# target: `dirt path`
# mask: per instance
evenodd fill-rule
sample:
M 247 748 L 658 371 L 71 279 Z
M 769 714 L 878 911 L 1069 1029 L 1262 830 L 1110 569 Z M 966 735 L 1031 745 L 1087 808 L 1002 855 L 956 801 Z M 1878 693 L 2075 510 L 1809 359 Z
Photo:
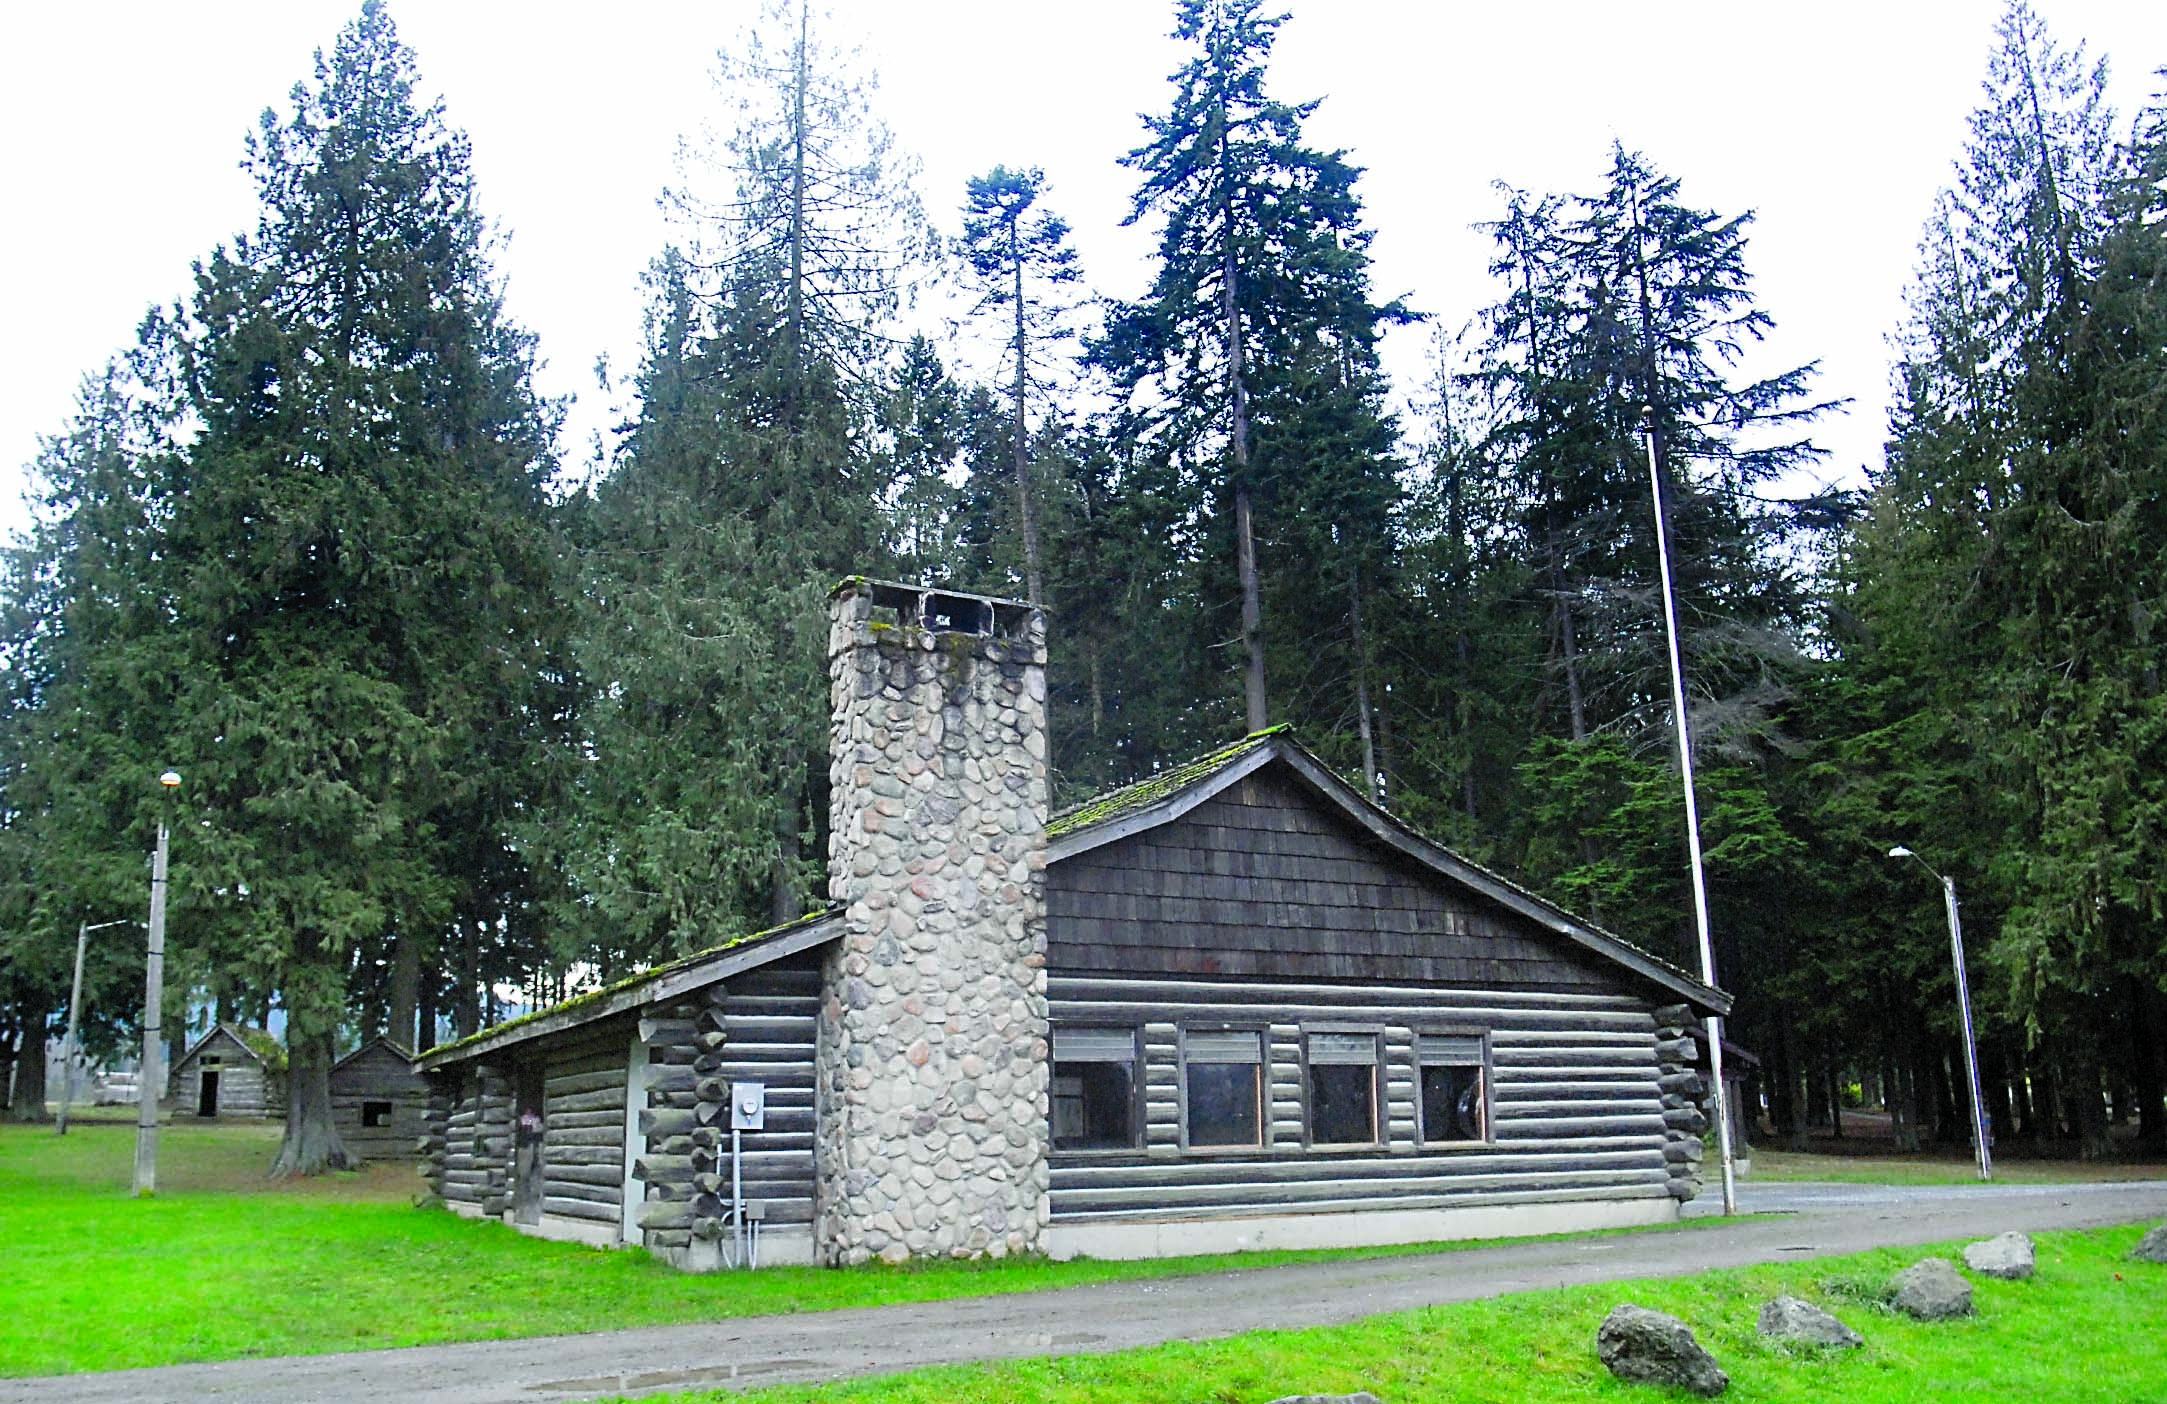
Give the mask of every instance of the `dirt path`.
M 0 1382 L 0 1404 L 147 1404 L 151 1401 L 213 1401 L 217 1404 L 297 1404 L 301 1401 L 427 1401 L 431 1404 L 550 1404 L 611 1394 L 820 1381 L 966 1361 L 1123 1350 L 1178 1339 L 1209 1339 L 1254 1330 L 1340 1323 L 1366 1316 L 1518 1291 L 1831 1255 L 2002 1231 L 2096 1227 L 2167 1216 L 2167 1183 L 1891 1188 L 1788 1184 L 1744 1187 L 1741 1208 L 1781 1216 L 1684 1231 L 1514 1245 L 1437 1255 L 1295 1266 L 1152 1282 L 1112 1283 L 1041 1293 L 574 1336 L 251 1361 Z

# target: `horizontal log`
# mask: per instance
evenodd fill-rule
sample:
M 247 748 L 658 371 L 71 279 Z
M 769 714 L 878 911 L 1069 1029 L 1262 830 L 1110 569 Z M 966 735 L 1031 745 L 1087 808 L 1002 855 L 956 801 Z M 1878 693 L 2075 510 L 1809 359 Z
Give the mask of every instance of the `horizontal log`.
M 1659 1039 L 1655 1045 L 1655 1053 L 1658 1060 L 1667 1063 L 1690 1064 L 1697 1058 L 1698 1045 L 1689 1038 Z
M 1697 1069 L 1665 1074 L 1657 1079 L 1658 1092 L 1689 1097 L 1698 1097 L 1706 1092 L 1706 1084 Z
M 624 1100 L 620 1097 L 599 1108 L 580 1111 L 560 1111 L 552 1108 L 547 1117 L 547 1123 L 552 1128 L 587 1128 L 623 1125 Z
M 622 1146 L 623 1130 L 621 1122 L 616 1126 L 604 1126 L 561 1128 L 554 1125 L 545 1126 L 544 1144 L 548 1149 L 563 1146 Z
M 675 1066 L 655 1064 L 649 1066 L 644 1072 L 644 1084 L 650 1093 L 689 1093 L 696 1089 L 700 1078 L 687 1066 Z
M 696 1112 L 689 1110 L 651 1108 L 638 1112 L 638 1125 L 640 1133 L 651 1140 L 687 1134 L 695 1130 L 699 1125 Z
M 691 1041 L 694 1048 L 703 1053 L 712 1052 L 725 1046 L 728 1039 L 727 1033 L 720 1029 L 701 1029 L 694 1034 Z
M 595 1146 L 551 1147 L 545 1151 L 545 1165 L 551 1167 L 562 1165 L 606 1165 L 616 1167 L 620 1177 L 624 1159 L 623 1146 L 612 1144 Z
M 1697 1136 L 1706 1130 L 1709 1124 L 1708 1118 L 1696 1107 L 1663 1111 L 1662 1116 L 1666 1128 Z
M 545 1105 L 545 1120 L 561 1114 L 574 1115 L 616 1112 L 621 1116 L 625 1104 L 626 1090 L 621 1074 L 612 1085 L 583 1093 L 551 1098 Z
M 718 1049 L 696 1053 L 690 1064 L 695 1072 L 704 1076 L 711 1076 L 722 1070 L 729 1061 L 725 1050 Z
M 661 1202 L 650 1200 L 635 1208 L 635 1221 L 645 1230 L 689 1229 L 695 1217 L 691 1202 Z
M 546 1167 L 543 1176 L 545 1185 L 556 1183 L 621 1186 L 624 1178 L 621 1163 L 617 1165 L 598 1164 L 578 1165 L 553 1164 Z
M 1666 1143 L 1662 1152 L 1664 1160 L 1669 1163 L 1691 1165 L 1700 1163 L 1705 1157 L 1705 1148 L 1698 1139 L 1686 1139 Z
M 587 1221 L 614 1224 L 620 1223 L 621 1210 L 618 1205 L 579 1199 L 545 1196 L 542 1203 L 543 1213 Z
M 1053 1192 L 1049 1203 L 1055 1217 L 1090 1212 L 1123 1211 L 1211 1210 L 1226 1213 L 1262 1213 L 1284 1208 L 1392 1209 L 1447 1206 L 1459 1200 L 1509 1194 L 1565 1195 L 1580 1199 L 1661 1197 L 1670 1177 L 1659 1170 L 1600 1175 L 1559 1175 L 1547 1172 L 1520 1176 L 1473 1177 L 1445 1186 L 1427 1182 L 1350 1184 L 1329 1182 L 1266 1186 L 1244 1183 L 1189 1188 L 1176 1196 L 1145 1191 L 1097 1192 Z
M 690 1155 L 646 1154 L 636 1157 L 634 1165 L 634 1179 L 652 1182 L 687 1182 L 697 1170 Z
M 638 1037 L 640 1042 L 647 1045 L 672 1044 L 690 1044 L 697 1033 L 697 1026 L 692 1019 L 642 1017 L 638 1022 Z

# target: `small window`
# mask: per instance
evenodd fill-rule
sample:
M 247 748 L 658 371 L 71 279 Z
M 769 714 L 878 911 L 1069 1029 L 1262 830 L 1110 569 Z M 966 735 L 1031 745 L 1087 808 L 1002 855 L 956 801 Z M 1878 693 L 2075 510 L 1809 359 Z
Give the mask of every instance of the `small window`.
M 1426 1143 L 1485 1142 L 1489 1137 L 1485 1040 L 1480 1036 L 1422 1036 L 1418 1045 L 1421 1134 Z
M 1052 1111 L 1054 1149 L 1062 1151 L 1130 1149 L 1139 1145 L 1137 1107 L 1137 1038 L 1133 1029 L 1058 1028 L 1053 1034 Z
M 204 1054 L 200 1060 L 200 1064 L 205 1067 L 217 1067 L 222 1065 L 222 1057 L 217 1054 Z
M 1311 1143 L 1317 1145 L 1372 1145 L 1377 1143 L 1378 1036 L 1374 1033 L 1311 1033 L 1307 1039 L 1307 1076 Z
M 1261 1034 L 1252 1032 L 1190 1032 L 1183 1040 L 1186 1144 L 1193 1147 L 1245 1147 L 1261 1145 Z
M 391 1118 L 393 1105 L 390 1101 L 364 1100 L 361 1105 L 361 1124 L 364 1129 L 379 1128 L 389 1125 Z

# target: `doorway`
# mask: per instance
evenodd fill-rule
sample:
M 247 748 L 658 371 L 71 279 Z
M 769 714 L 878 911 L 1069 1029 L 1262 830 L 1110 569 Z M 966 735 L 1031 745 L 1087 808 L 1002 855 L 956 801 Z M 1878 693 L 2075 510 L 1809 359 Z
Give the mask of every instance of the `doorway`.
M 538 1224 L 543 1200 L 544 1068 L 538 1063 L 521 1064 L 516 1070 L 514 1096 L 514 1166 L 513 1207 L 515 1224 Z
M 201 1118 L 215 1118 L 218 1114 L 219 1072 L 207 1069 L 200 1072 L 199 1092 L 197 1114 Z

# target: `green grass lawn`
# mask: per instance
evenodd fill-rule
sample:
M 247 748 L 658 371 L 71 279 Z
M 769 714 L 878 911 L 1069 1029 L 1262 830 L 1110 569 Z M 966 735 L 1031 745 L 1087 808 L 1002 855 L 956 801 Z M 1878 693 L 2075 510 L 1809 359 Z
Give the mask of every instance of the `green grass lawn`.
M 1127 1263 L 1026 1261 L 831 1270 L 784 1268 L 707 1277 L 682 1275 L 638 1251 L 608 1252 L 538 1240 L 411 1203 L 423 1188 L 412 1170 L 386 1166 L 279 1186 L 264 1181 L 279 1135 L 276 1125 L 178 1125 L 162 1132 L 158 1197 L 140 1202 L 130 1197 L 133 1125 L 79 1122 L 64 1140 L 42 1127 L 0 1126 L 0 1235 L 10 1271 L 0 1275 L 0 1377 L 575 1332 L 1037 1290 L 1107 1280 L 1173 1276 L 1313 1259 L 1443 1251 L 1475 1245 L 1451 1244 L 1323 1253 L 1262 1253 Z
M 1552 1401 L 1688 1399 L 1612 1380 L 1593 1353 L 1595 1327 L 1612 1306 L 1629 1300 L 1685 1319 L 1732 1377 L 1726 1400 L 1911 1404 L 2035 1400 L 2129 1404 L 2167 1400 L 2167 1267 L 2124 1261 L 2139 1228 L 2040 1235 L 2038 1277 L 2022 1284 L 1975 1279 L 1976 1319 L 1927 1325 L 1892 1314 L 1872 1300 L 1886 1276 L 1934 1250 L 1916 1248 L 1662 1280 L 1546 1291 L 1375 1318 L 1344 1327 L 1266 1333 L 1120 1353 L 933 1370 L 824 1387 L 646 1397 L 647 1404 L 825 1404 L 875 1400 L 888 1404 L 1258 1404 L 1290 1393 L 1371 1391 L 1386 1403 L 1543 1404 Z M 1794 1354 L 1760 1342 L 1754 1324 L 1760 1304 L 1783 1291 L 1818 1301 L 1866 1336 L 1866 1347 L 1852 1352 Z
M 1880 1154 L 1797 1153 L 1755 1147 L 1750 1158 L 1752 1181 L 1812 1181 L 1862 1184 L 1929 1185 L 1978 1183 L 1977 1171 L 1968 1149 L 1940 1149 L 1904 1155 Z M 2030 1184 L 2167 1179 L 2167 1164 L 2126 1159 L 2094 1161 L 2032 1159 L 2009 1155 L 1996 1158 L 1992 1166 L 1996 1183 Z M 1712 1179 L 1716 1169 L 1712 1159 L 1703 1168 Z

